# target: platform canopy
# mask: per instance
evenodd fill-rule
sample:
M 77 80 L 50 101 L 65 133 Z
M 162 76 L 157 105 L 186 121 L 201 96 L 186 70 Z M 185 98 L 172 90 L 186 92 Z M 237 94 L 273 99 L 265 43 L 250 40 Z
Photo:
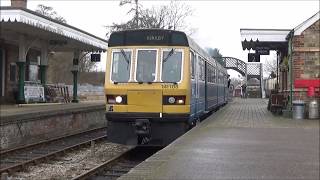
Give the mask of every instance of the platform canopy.
M 289 29 L 240 29 L 242 46 L 243 50 L 247 49 L 248 50 L 252 49 L 256 51 L 256 47 L 266 47 L 270 49 L 271 50 L 279 50 L 286 49 L 288 45 L 288 41 L 286 39 L 291 30 Z
M 9 43 L 18 44 L 19 42 L 19 35 L 22 34 L 26 35 L 35 45 L 37 42 L 37 40 L 45 41 L 49 44 L 49 48 L 55 51 L 71 51 L 78 50 L 82 51 L 99 52 L 107 50 L 107 41 L 101 38 L 95 36 L 91 34 L 62 22 L 52 19 L 30 10 L 24 8 L 10 7 L 0 7 L 1 33 L 0 41 L 5 41 Z

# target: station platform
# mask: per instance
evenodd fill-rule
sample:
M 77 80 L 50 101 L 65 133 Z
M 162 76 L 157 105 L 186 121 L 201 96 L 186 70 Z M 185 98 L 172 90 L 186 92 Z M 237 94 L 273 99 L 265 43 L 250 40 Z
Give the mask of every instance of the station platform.
M 34 104 L 12 105 L 0 105 L 0 151 L 38 142 L 44 140 L 51 139 L 67 135 L 74 134 L 88 130 L 98 128 L 105 127 L 107 123 L 105 116 L 105 101 L 85 101 L 80 103 L 46 104 Z
M 319 120 L 295 120 L 272 115 L 267 109 L 267 101 L 263 99 L 234 99 L 233 101 L 213 114 L 197 126 L 160 151 L 143 162 L 133 169 L 127 174 L 119 178 L 122 180 L 138 180 L 142 179 L 146 180 L 169 179 L 179 180 L 220 179 L 241 179 L 246 180 L 250 179 L 283 180 L 303 179 L 314 180 L 319 180 Z
M 19 120 L 20 121 L 26 119 L 34 118 L 38 118 L 42 116 L 47 116 L 72 112 L 75 112 L 87 110 L 101 108 L 99 109 L 104 109 L 105 107 L 105 101 L 101 100 L 97 101 L 81 101 L 78 103 L 44 103 L 32 104 L 10 105 L 0 105 L 0 120 L 1 124 L 10 123 L 11 121 L 15 121 Z

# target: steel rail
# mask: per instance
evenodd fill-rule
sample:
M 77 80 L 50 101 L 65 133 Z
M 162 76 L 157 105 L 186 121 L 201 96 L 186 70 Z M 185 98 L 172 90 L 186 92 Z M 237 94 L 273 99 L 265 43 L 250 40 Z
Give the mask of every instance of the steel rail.
M 81 142 L 76 143 L 59 149 L 58 145 L 58 150 L 54 149 L 50 153 L 50 146 L 46 153 L 39 153 L 34 153 L 40 155 L 33 158 L 31 158 L 25 157 L 23 161 L 21 162 L 13 163 L 13 165 L 4 167 L 0 169 L 0 174 L 6 172 L 10 173 L 10 174 L 21 169 L 23 169 L 28 165 L 34 163 L 32 164 L 37 164 L 42 162 L 48 160 L 53 157 L 57 157 L 60 153 L 64 153 L 68 150 L 72 150 L 76 148 L 80 148 L 83 146 L 91 144 L 92 141 L 99 141 L 107 138 L 107 135 L 101 135 L 97 137 L 86 137 L 86 139 Z M 35 147 L 42 145 L 48 144 L 49 147 L 51 142 L 52 143 L 61 140 L 78 136 L 80 136 L 83 134 L 88 134 L 88 133 L 105 129 L 106 128 L 99 128 L 97 129 L 91 130 L 72 135 L 69 135 L 65 137 L 61 137 L 50 141 L 45 141 L 41 143 L 36 143 L 32 145 L 25 146 L 2 152 L 0 156 L 3 161 L 3 154 L 8 154 L 16 152 L 23 151 L 26 149 L 31 151 L 32 153 L 32 150 L 37 150 Z M 14 157 L 13 155 L 13 159 L 17 159 Z M 10 156 L 8 159 L 10 160 Z M 57 149 L 57 146 L 53 146 L 56 147 Z
M 65 135 L 67 136 L 62 136 L 51 139 L 41 141 L 34 143 L 21 146 L 9 149 L 3 150 L 0 151 L 0 157 L 6 155 L 4 154 L 13 153 L 20 150 L 24 150 L 28 148 L 30 148 L 48 143 L 55 141 L 61 140 L 66 138 L 83 134 L 94 131 L 103 130 L 101 129 L 105 129 L 108 127 L 102 127 L 98 128 L 90 129 L 88 130 L 76 133 Z
M 108 167 L 111 166 L 119 161 L 124 157 L 131 153 L 132 152 L 137 148 L 135 147 L 133 147 L 129 149 L 116 156 L 109 160 L 99 165 L 98 165 L 91 169 L 83 173 L 78 176 L 73 178 L 72 180 L 82 180 L 87 179 L 93 176 Z

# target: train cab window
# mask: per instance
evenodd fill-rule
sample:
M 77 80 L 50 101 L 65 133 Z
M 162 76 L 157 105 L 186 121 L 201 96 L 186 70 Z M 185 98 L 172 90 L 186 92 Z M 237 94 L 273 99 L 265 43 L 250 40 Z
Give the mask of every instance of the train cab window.
M 212 65 L 207 66 L 210 67 L 208 69 L 209 71 L 208 76 L 209 80 L 207 80 L 211 83 L 213 83 L 213 69 Z
M 213 74 L 213 82 L 216 83 L 217 83 L 216 71 L 217 71 L 214 67 L 213 71 L 212 76 Z
M 151 82 L 155 81 L 156 77 L 156 70 L 157 54 L 157 50 L 138 50 L 137 54 L 137 58 L 136 77 L 136 81 L 141 82 Z
M 161 80 L 164 82 L 179 82 L 181 79 L 181 73 L 182 59 L 182 55 L 183 57 L 182 51 L 171 49 L 170 51 L 168 50 L 163 51 L 162 54 L 162 71 Z
M 195 78 L 194 74 L 195 76 L 195 54 L 192 52 L 190 52 L 191 66 L 190 64 L 191 68 L 191 78 L 194 79 Z
M 128 82 L 130 75 L 131 57 L 131 51 L 129 51 L 121 49 L 121 50 L 113 52 L 112 67 L 112 69 L 111 80 L 115 82 Z

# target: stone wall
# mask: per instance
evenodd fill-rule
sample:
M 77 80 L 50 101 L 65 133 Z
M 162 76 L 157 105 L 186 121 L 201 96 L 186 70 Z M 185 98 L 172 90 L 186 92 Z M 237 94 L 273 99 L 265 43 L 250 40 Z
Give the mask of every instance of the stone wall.
M 34 117 L 27 117 L 24 119 L 20 117 L 16 117 L 16 120 L 11 119 L 6 122 L 2 121 L 0 128 L 0 149 L 5 149 L 32 143 L 65 135 L 72 134 L 95 128 L 103 127 L 106 126 L 106 122 L 104 114 L 105 113 L 105 109 L 104 105 L 100 105 L 102 106 L 81 108 L 77 110 L 73 110 L 51 114 L 45 113 L 39 117 L 39 115 L 34 115 Z

